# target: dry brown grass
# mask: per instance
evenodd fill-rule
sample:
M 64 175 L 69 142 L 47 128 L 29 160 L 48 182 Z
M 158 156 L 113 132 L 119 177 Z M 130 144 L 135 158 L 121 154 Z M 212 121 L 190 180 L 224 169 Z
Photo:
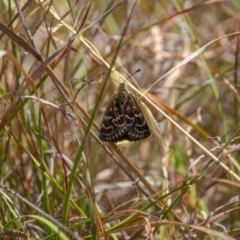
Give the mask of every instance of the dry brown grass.
M 0 124 L 0 177 L 1 181 L 0 204 L 0 233 L 3 239 L 130 239 L 240 239 L 239 194 L 240 183 L 239 130 L 239 43 L 240 1 L 121 1 L 60 1 L 0 1 L 0 40 L 0 91 L 1 95 Z M 101 142 L 98 138 L 99 126 L 108 101 L 125 77 L 129 91 L 137 97 L 151 128 L 152 134 L 145 140 L 129 143 L 125 146 Z M 130 77 L 138 68 L 142 71 Z

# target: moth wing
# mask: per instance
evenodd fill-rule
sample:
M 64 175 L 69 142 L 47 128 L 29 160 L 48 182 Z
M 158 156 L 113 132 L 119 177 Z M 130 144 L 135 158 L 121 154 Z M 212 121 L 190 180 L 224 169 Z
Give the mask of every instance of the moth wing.
M 125 118 L 125 122 L 127 127 L 127 136 L 126 140 L 133 141 L 141 140 L 150 136 L 150 131 L 148 125 L 140 108 L 137 103 L 136 99 L 135 98 L 132 94 L 130 94 L 129 99 L 125 106 L 124 110 L 125 114 L 124 113 Z
M 126 133 L 126 128 L 124 119 L 124 115 L 122 106 L 116 101 L 115 97 L 113 97 L 110 102 L 104 114 L 100 130 L 99 137 L 102 141 L 113 142 L 122 141 L 123 137 Z

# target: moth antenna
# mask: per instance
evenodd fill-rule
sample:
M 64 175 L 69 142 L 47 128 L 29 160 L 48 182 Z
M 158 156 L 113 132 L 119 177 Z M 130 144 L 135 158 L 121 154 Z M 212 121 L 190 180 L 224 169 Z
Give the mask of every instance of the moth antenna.
M 141 69 L 137 69 L 136 71 L 131 74 L 128 73 L 127 70 L 123 69 L 127 72 L 128 76 L 127 78 L 123 78 L 125 79 L 121 82 L 120 80 L 118 83 L 118 84 L 123 83 L 124 85 L 126 81 L 131 78 L 136 85 L 137 85 L 137 86 L 139 90 L 140 88 L 137 82 L 133 77 L 133 75 L 134 75 L 139 72 L 141 71 Z M 120 75 L 119 78 L 121 78 Z M 114 71 L 116 71 L 115 69 Z
M 133 75 L 134 75 L 139 72 L 141 71 L 141 69 L 137 69 L 134 73 L 128 76 L 129 77 L 125 79 L 125 81 L 129 79 L 130 77 L 136 85 L 139 90 L 141 91 L 141 90 L 137 82 L 133 77 Z

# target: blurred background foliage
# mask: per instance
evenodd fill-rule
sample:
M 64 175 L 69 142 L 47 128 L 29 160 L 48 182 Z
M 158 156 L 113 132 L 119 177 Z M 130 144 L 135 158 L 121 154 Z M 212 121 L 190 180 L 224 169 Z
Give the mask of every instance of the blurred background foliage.
M 219 1 L 174 0 L 100 1 L 9 1 L 0 1 L 0 107 L 0 178 L 1 182 L 0 209 L 0 233 L 3 239 L 192 239 L 240 239 L 239 193 L 240 181 L 239 175 L 240 167 L 238 148 L 239 144 L 239 42 L 240 4 L 239 0 Z M 98 138 L 99 129 L 105 109 L 120 82 L 125 81 L 123 77 L 127 78 L 127 88 L 138 100 L 139 106 L 143 101 L 144 114 L 148 120 L 152 133 L 150 137 L 142 141 L 120 144 L 102 143 Z M 114 61 L 114 69 L 110 75 L 109 69 Z M 164 143 L 159 138 L 160 133 Z M 164 75 L 172 70 L 171 74 Z

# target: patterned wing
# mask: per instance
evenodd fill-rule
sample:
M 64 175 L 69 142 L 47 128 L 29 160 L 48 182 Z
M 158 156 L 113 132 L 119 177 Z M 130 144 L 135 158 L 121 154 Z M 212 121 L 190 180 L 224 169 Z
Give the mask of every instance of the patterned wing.
M 125 122 L 127 127 L 126 136 L 127 134 L 126 139 L 130 141 L 135 141 L 139 140 L 144 139 L 150 136 L 150 131 L 147 123 L 141 110 L 138 105 L 134 96 L 130 94 L 129 99 L 129 101 L 125 104 L 124 109 Z
M 150 135 L 150 131 L 146 121 L 143 114 L 136 101 L 133 95 L 127 92 L 125 88 L 124 83 L 119 85 L 117 92 L 112 98 L 105 112 L 101 126 L 99 136 L 102 141 L 112 142 L 116 142 L 125 140 L 134 141 L 140 140 L 146 138 Z
M 116 100 L 115 95 L 111 100 L 104 114 L 100 130 L 99 137 L 102 141 L 111 142 L 113 142 L 122 141 L 126 131 L 126 128 L 124 118 L 123 106 Z

